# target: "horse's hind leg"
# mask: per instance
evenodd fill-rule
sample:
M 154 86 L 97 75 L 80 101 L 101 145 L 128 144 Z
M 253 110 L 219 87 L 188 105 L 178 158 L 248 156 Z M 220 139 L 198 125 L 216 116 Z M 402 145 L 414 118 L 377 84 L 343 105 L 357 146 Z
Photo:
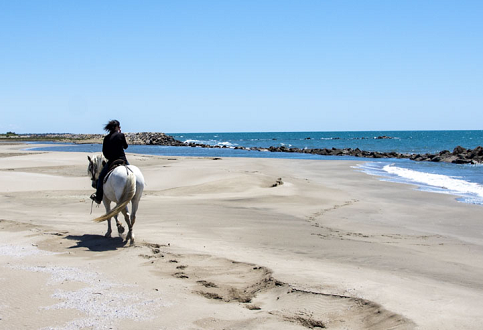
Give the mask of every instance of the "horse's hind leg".
M 136 199 L 132 200 L 132 208 L 130 225 L 131 225 L 128 237 L 130 237 L 131 243 L 132 244 L 134 244 L 134 240 L 133 227 L 135 223 L 136 219 L 136 214 L 138 207 L 139 203 L 139 199 Z
M 118 219 L 118 215 L 116 215 L 115 218 L 119 236 L 120 236 L 124 233 L 125 229 L 123 225 L 122 225 Z
M 108 225 L 108 229 L 105 235 L 105 237 L 110 238 L 112 233 L 111 223 L 111 219 L 108 219 L 107 221 Z
M 111 223 L 111 219 L 110 217 L 107 221 L 108 225 L 108 229 L 105 235 L 105 237 L 110 238 L 111 236 L 112 230 Z M 106 213 L 109 213 L 110 211 L 110 201 L 106 201 L 108 200 L 106 199 L 103 200 L 106 211 Z
M 124 227 L 118 219 L 118 215 L 116 215 L 115 218 L 118 231 L 120 237 L 123 233 L 124 233 L 125 229 Z M 124 214 L 124 211 L 123 212 Z
M 125 230 L 121 223 L 119 222 L 117 214 L 116 216 L 114 216 L 116 223 L 119 235 L 121 235 L 124 231 Z M 108 225 L 108 229 L 105 235 L 105 237 L 109 238 L 113 237 L 111 236 L 112 232 L 111 219 L 110 217 L 107 221 Z M 106 209 L 106 213 L 109 213 L 111 209 L 110 204 L 111 202 L 104 199 L 104 204 Z
M 131 223 L 133 227 L 136 220 L 136 214 L 139 204 L 139 200 L 134 200 L 132 201 L 132 205 L 131 222 Z
M 134 242 L 134 238 L 132 232 L 133 223 L 130 219 L 130 215 L 128 211 L 128 207 L 126 205 L 126 207 L 122 212 L 124 216 L 126 223 L 128 227 L 128 233 L 126 237 L 126 241 L 130 241 L 131 246 Z

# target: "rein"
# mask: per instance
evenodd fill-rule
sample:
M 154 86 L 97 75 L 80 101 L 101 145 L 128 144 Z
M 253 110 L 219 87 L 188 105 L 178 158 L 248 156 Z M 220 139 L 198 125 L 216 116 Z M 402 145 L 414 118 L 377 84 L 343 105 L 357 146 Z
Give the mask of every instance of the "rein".
M 94 202 L 92 199 L 91 204 L 91 209 L 90 214 L 92 214 Z M 98 209 L 100 205 L 98 204 L 96 204 L 96 206 Z

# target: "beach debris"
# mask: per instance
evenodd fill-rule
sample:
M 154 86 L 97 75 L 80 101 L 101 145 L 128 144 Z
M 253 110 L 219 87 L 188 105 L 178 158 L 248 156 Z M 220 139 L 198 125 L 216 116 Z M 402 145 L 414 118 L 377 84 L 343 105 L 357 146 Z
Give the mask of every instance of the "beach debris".
M 276 187 L 284 184 L 283 180 L 281 179 L 283 178 L 278 178 L 276 181 L 271 187 Z

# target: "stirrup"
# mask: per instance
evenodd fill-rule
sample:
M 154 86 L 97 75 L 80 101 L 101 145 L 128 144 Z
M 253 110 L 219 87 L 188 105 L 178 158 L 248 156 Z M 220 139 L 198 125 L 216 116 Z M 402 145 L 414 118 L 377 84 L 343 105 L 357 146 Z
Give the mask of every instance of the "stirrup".
M 97 195 L 96 197 L 96 193 L 93 193 L 90 197 L 90 199 L 97 203 L 98 204 L 99 204 L 103 201 L 102 200 L 98 200 Z

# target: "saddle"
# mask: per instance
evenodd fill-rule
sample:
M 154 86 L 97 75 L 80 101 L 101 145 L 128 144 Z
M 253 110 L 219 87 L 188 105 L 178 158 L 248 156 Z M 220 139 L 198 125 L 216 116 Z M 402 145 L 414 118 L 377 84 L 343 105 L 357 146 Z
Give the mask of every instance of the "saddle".
M 103 181 L 103 184 L 105 184 L 110 175 L 114 170 L 115 169 L 120 166 L 125 166 L 127 165 L 125 160 L 119 159 L 112 162 L 109 167 L 108 172 L 105 177 Z M 131 170 L 130 169 L 126 167 L 127 170 Z
M 113 161 L 109 168 L 109 172 L 110 172 L 116 168 L 116 167 L 120 166 L 124 166 L 126 165 L 126 161 L 121 159 L 120 159 Z

